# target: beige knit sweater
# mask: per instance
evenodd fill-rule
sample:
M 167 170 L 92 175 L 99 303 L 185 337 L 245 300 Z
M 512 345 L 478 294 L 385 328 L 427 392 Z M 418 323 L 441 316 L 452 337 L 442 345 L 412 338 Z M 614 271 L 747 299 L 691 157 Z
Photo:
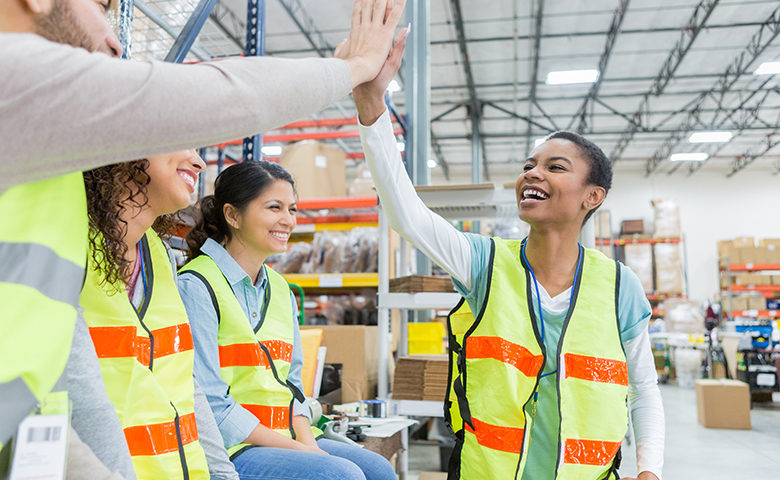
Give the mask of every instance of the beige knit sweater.
M 121 60 L 48 41 L 37 35 L 0 33 L 0 193 L 11 186 L 123 161 L 190 148 L 197 148 L 256 134 L 315 113 L 347 95 L 351 87 L 351 73 L 346 63 L 338 59 L 315 59 L 241 58 L 191 65 Z

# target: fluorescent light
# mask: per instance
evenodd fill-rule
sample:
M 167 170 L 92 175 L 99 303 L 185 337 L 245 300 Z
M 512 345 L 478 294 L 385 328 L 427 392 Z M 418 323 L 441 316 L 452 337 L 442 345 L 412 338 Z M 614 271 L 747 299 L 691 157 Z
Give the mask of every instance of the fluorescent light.
M 404 152 L 405 150 L 405 143 L 403 142 L 397 142 L 397 147 L 400 152 Z
M 265 145 L 267 146 L 263 146 L 261 150 L 263 155 L 270 156 L 277 156 L 281 155 L 282 151 L 282 146 L 278 145 Z
M 428 169 L 429 168 L 434 168 L 438 165 L 437 162 L 431 159 L 430 158 L 427 162 Z
M 538 148 L 541 145 L 546 141 L 546 137 L 544 138 L 539 138 L 534 141 L 534 148 Z
M 391 94 L 401 91 L 402 89 L 399 83 L 394 79 L 390 83 L 387 88 L 387 91 Z
M 709 158 L 709 154 L 704 152 L 693 152 L 689 153 L 675 153 L 670 156 L 670 160 L 674 162 L 683 161 L 704 161 Z
M 691 134 L 688 140 L 691 143 L 724 143 L 728 142 L 732 139 L 733 135 L 730 131 L 704 131 L 702 132 L 696 132 Z
M 764 62 L 754 71 L 754 75 L 769 75 L 780 74 L 780 61 L 775 61 L 773 62 Z
M 594 83 L 599 77 L 599 70 L 587 69 L 585 70 L 555 71 L 547 73 L 546 81 L 546 85 L 580 84 L 578 83 Z

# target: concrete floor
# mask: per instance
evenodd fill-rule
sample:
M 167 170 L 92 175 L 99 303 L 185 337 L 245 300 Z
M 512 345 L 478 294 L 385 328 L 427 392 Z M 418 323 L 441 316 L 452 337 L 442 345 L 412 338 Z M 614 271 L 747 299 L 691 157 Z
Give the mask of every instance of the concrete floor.
M 664 480 L 685 480 L 696 479 L 721 480 L 780 479 L 780 395 L 776 394 L 774 404 L 756 404 L 751 412 L 752 430 L 728 430 L 703 428 L 697 421 L 695 390 L 669 385 L 661 385 L 666 417 L 666 438 Z M 410 449 L 409 480 L 417 480 L 420 472 L 438 470 L 438 448 L 425 445 L 413 444 Z M 631 477 L 636 475 L 636 459 L 634 447 L 623 445 L 623 465 L 620 470 L 621 475 Z

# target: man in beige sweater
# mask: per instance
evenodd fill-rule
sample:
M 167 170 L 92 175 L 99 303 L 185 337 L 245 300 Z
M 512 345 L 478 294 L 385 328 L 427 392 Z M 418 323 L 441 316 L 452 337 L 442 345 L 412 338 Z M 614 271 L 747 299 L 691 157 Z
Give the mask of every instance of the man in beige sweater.
M 120 60 L 121 48 L 105 17 L 110 0 L 0 0 L 0 211 L 0 222 L 6 230 L 9 212 L 4 211 L 3 195 L 9 189 L 117 162 L 127 161 L 167 152 L 218 143 L 255 134 L 314 113 L 347 95 L 351 88 L 374 78 L 387 56 L 405 1 L 355 0 L 349 37 L 339 50 L 340 59 L 309 59 L 245 58 L 190 65 Z M 132 477 L 117 460 L 109 470 L 98 462 L 76 435 L 69 449 L 69 478 L 120 478 L 110 469 Z M 5 345 L 22 343 L 35 348 L 35 339 L 4 335 L 0 340 L 0 365 L 10 365 L 19 360 L 7 357 Z M 22 266 L 21 271 L 33 268 L 31 260 L 9 254 L 0 237 L 0 266 Z M 97 363 L 93 351 L 76 367 L 69 366 L 86 378 Z M 78 321 L 73 343 L 90 344 L 82 319 Z M 8 332 L 5 322 L 16 322 L 0 303 L 0 330 Z M 97 405 L 106 405 L 105 390 L 85 394 Z M 105 430 L 119 427 L 115 416 L 107 422 Z M 32 213 L 42 206 L 32 198 L 28 207 Z M 0 295 L 5 282 L 14 282 L 0 275 Z M 109 464 L 112 460 L 107 454 L 100 459 Z M 82 277 L 69 279 L 80 286 Z

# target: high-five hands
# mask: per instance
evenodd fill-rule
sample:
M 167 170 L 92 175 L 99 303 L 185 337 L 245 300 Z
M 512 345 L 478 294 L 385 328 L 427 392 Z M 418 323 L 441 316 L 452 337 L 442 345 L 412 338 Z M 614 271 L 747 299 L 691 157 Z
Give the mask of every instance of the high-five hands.
M 335 56 L 346 61 L 352 73 L 353 87 L 372 80 L 377 76 L 391 49 L 396 28 L 403 12 L 406 0 L 371 0 L 355 0 L 353 8 L 349 37 L 336 48 Z
M 360 122 L 364 125 L 372 125 L 385 110 L 384 97 L 385 92 L 400 68 L 406 41 L 410 30 L 410 26 L 401 31 L 392 47 L 376 77 L 372 80 L 356 86 L 353 90 L 353 97 L 356 103 Z

